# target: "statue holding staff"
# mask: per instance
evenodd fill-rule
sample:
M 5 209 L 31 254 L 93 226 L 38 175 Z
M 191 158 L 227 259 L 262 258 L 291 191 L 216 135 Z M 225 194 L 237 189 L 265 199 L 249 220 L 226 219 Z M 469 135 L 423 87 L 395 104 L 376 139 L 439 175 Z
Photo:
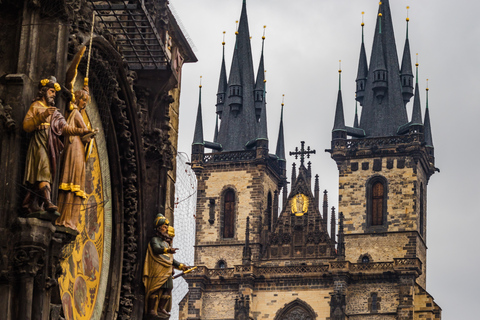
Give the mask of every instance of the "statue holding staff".
M 173 281 L 172 276 L 174 268 L 185 271 L 190 268 L 172 258 L 178 249 L 170 247 L 172 238 L 168 233 L 169 221 L 162 214 L 158 214 L 155 220 L 155 224 L 156 236 L 151 239 L 149 243 L 145 260 L 143 276 L 143 281 L 145 288 L 145 313 L 149 316 L 157 317 L 159 312 L 164 315 L 169 315 L 169 311 L 171 307 L 171 294 L 173 287 Z

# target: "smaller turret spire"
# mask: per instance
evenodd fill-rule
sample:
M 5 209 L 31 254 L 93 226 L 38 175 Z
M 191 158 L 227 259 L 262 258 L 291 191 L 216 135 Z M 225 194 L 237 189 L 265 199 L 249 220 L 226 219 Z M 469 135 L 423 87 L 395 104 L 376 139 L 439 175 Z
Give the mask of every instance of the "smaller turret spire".
M 409 21 L 408 12 L 409 7 L 407 5 L 406 32 L 406 37 L 403 56 L 402 61 L 400 73 L 402 86 L 402 94 L 405 105 L 408 103 L 413 95 L 413 78 L 411 58 L 410 47 L 409 43 L 408 30 Z
M 249 229 L 250 223 L 250 217 L 247 217 L 246 222 L 245 242 L 244 249 L 243 247 L 243 252 L 242 261 L 243 265 L 249 265 L 251 262 L 251 258 L 252 252 L 251 252 L 249 235 L 250 231 Z
M 341 74 L 342 70 L 340 65 L 339 74 L 339 87 L 337 101 L 335 116 L 334 126 L 332 131 L 332 135 L 336 138 L 342 137 L 346 136 L 346 130 L 344 116 L 343 103 L 342 99 L 341 86 Z
M 276 150 L 276 155 L 279 159 L 284 161 L 286 160 L 285 153 L 284 133 L 283 124 L 283 119 L 284 99 L 284 95 L 282 96 L 281 113 L 280 122 Z
M 228 83 L 227 85 L 227 78 L 225 60 L 225 31 L 223 31 L 222 52 L 222 61 L 220 75 L 218 88 L 217 95 L 216 112 L 220 119 L 221 119 L 222 114 L 224 109 L 224 105 L 226 97 Z
M 262 110 L 265 106 L 266 102 L 265 100 L 266 96 L 266 84 L 264 62 L 264 54 L 265 34 L 265 30 L 266 26 L 264 26 L 264 33 L 262 37 L 262 48 L 260 60 L 255 87 L 254 93 L 255 99 L 255 112 L 257 120 L 261 119 Z
M 327 228 L 328 214 L 328 191 L 326 190 L 324 190 L 323 203 L 323 219 L 325 227 L 326 228 Z
M 337 254 L 339 257 L 344 258 L 345 256 L 345 251 L 344 232 L 344 216 L 342 212 L 339 213 L 338 230 L 338 237 Z
M 368 72 L 368 66 L 366 52 L 364 42 L 364 12 L 362 12 L 362 24 L 361 22 L 362 30 L 362 40 L 358 68 L 356 83 L 356 100 L 363 104 L 363 100 L 365 93 L 365 89 L 367 80 Z
M 424 129 L 425 142 L 427 147 L 429 147 L 433 148 L 433 139 L 432 135 L 430 118 L 429 113 L 429 93 L 428 80 L 427 78 L 426 98 L 426 108 L 425 112 Z
M 317 173 L 315 176 L 314 192 L 315 202 L 315 206 L 318 211 L 319 209 L 319 201 L 320 203 L 319 194 L 319 176 Z
M 199 95 L 199 101 L 198 105 L 197 116 L 194 134 L 193 145 L 197 144 L 204 145 L 203 128 L 202 112 L 201 103 L 201 91 L 202 87 L 201 82 L 202 77 L 200 75 Z
M 296 164 L 294 163 L 292 163 L 292 173 L 291 180 L 292 188 L 295 183 L 296 179 Z
M 422 125 L 421 105 L 420 98 L 419 90 L 418 75 L 418 70 L 419 66 L 418 59 L 418 55 L 417 53 L 416 72 L 416 78 L 415 93 L 413 109 L 412 113 L 412 117 L 411 126 L 415 126 Z

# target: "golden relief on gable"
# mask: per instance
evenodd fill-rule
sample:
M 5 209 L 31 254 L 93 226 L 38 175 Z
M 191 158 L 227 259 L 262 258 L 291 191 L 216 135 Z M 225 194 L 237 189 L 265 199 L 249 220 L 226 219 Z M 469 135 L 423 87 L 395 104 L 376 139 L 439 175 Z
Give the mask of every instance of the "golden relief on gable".
M 306 213 L 307 213 L 309 204 L 309 199 L 306 195 L 299 193 L 294 196 L 291 200 L 291 212 L 297 216 L 301 216 Z

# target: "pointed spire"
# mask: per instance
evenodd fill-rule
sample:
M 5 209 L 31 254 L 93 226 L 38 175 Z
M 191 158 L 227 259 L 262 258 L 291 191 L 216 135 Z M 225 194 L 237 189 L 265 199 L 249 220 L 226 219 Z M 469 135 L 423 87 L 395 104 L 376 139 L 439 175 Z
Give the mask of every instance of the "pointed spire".
M 427 78 L 426 98 L 426 108 L 425 113 L 424 128 L 424 132 L 425 142 L 427 147 L 432 147 L 433 149 L 433 138 L 431 129 L 431 125 L 429 111 L 429 104 L 428 100 L 429 96 L 428 79 Z
M 365 91 L 360 119 L 360 128 L 364 130 L 367 137 L 393 136 L 397 135 L 397 129 L 402 125 L 408 122 L 408 118 L 402 94 L 402 86 L 399 74 L 400 66 L 397 52 L 389 0 L 382 0 L 381 5 L 379 7 L 375 32 Z
M 411 126 L 418 125 L 422 125 L 421 105 L 420 98 L 419 90 L 418 75 L 418 65 L 419 67 L 418 60 L 417 61 L 416 66 L 416 81 L 415 92 L 413 109 L 412 114 Z M 417 53 L 417 60 L 418 59 L 418 55 Z
M 216 105 L 217 109 L 216 111 L 219 117 L 221 118 L 223 112 L 226 96 L 228 83 L 227 85 L 227 78 L 225 60 L 225 31 L 223 31 L 222 53 L 222 61 L 218 87 L 217 96 L 217 103 Z
M 354 124 L 354 128 L 359 128 L 358 112 L 358 104 L 356 101 L 355 107 L 355 111 Z
M 201 88 L 202 90 L 201 79 L 203 77 L 200 77 L 199 94 L 199 101 L 198 105 L 197 116 L 194 134 L 193 144 L 199 144 L 204 145 L 203 128 L 202 112 L 201 103 Z
M 319 201 L 320 203 L 319 194 L 319 176 L 317 173 L 315 176 L 314 192 L 315 202 L 315 207 L 318 211 L 319 209 Z
M 246 1 L 243 1 L 242 9 L 235 34 L 235 45 L 231 67 L 228 82 L 228 90 L 223 111 L 221 117 L 218 139 L 218 143 L 222 145 L 224 151 L 237 151 L 244 150 L 245 146 L 252 141 L 254 142 L 258 137 L 258 122 L 256 118 L 254 90 L 255 90 L 255 81 L 252 54 L 246 5 Z
M 214 133 L 214 137 L 213 142 L 216 143 L 217 143 L 218 137 L 218 124 L 219 116 L 217 113 L 216 118 L 215 129 Z
M 363 102 L 365 91 L 366 83 L 368 75 L 368 66 L 366 52 L 364 42 L 364 23 L 363 19 L 364 15 L 364 12 L 362 12 L 362 40 L 359 60 L 357 76 L 356 83 L 357 83 L 356 88 L 356 100 L 363 104 Z
M 407 5 L 406 32 L 406 37 L 403 55 L 400 73 L 401 77 L 402 87 L 402 92 L 404 103 L 408 103 L 413 95 L 413 77 L 411 57 L 409 41 L 408 32 L 409 21 L 408 12 L 409 7 Z
M 335 116 L 334 126 L 332 131 L 332 135 L 337 136 L 339 131 L 344 132 L 346 133 L 346 129 L 345 125 L 344 114 L 342 97 L 341 88 L 341 73 L 342 71 L 340 67 L 339 72 L 339 88 L 338 92 L 336 109 Z M 346 137 L 346 134 L 342 134 L 345 135 Z
M 324 190 L 323 203 L 323 219 L 325 227 L 326 228 L 327 228 L 328 212 L 328 191 L 326 190 Z
M 281 111 L 281 115 L 277 142 L 276 151 L 276 155 L 279 159 L 284 161 L 286 160 L 285 153 L 284 133 L 283 124 L 283 119 L 284 99 L 284 94 L 282 97 Z
M 264 33 L 262 37 L 262 47 L 260 60 L 257 75 L 254 94 L 255 96 L 255 110 L 257 121 L 261 118 L 260 113 L 261 115 L 262 110 L 265 106 L 266 86 L 265 74 L 264 59 L 264 52 L 265 34 L 265 30 L 266 26 L 264 26 Z

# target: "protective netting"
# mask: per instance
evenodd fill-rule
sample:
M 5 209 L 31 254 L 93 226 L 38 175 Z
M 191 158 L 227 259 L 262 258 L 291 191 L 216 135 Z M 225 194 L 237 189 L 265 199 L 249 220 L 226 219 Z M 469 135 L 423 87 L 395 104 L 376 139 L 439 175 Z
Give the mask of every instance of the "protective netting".
M 177 178 L 175 188 L 175 200 L 174 217 L 175 236 L 173 246 L 180 249 L 175 255 L 175 259 L 190 266 L 193 266 L 194 260 L 195 228 L 196 197 L 197 189 L 197 182 L 195 174 L 187 162 L 189 162 L 188 156 L 184 153 L 177 154 Z M 173 303 L 170 319 L 175 320 L 179 319 L 179 303 L 188 292 L 188 283 L 181 277 L 174 280 L 173 299 Z

